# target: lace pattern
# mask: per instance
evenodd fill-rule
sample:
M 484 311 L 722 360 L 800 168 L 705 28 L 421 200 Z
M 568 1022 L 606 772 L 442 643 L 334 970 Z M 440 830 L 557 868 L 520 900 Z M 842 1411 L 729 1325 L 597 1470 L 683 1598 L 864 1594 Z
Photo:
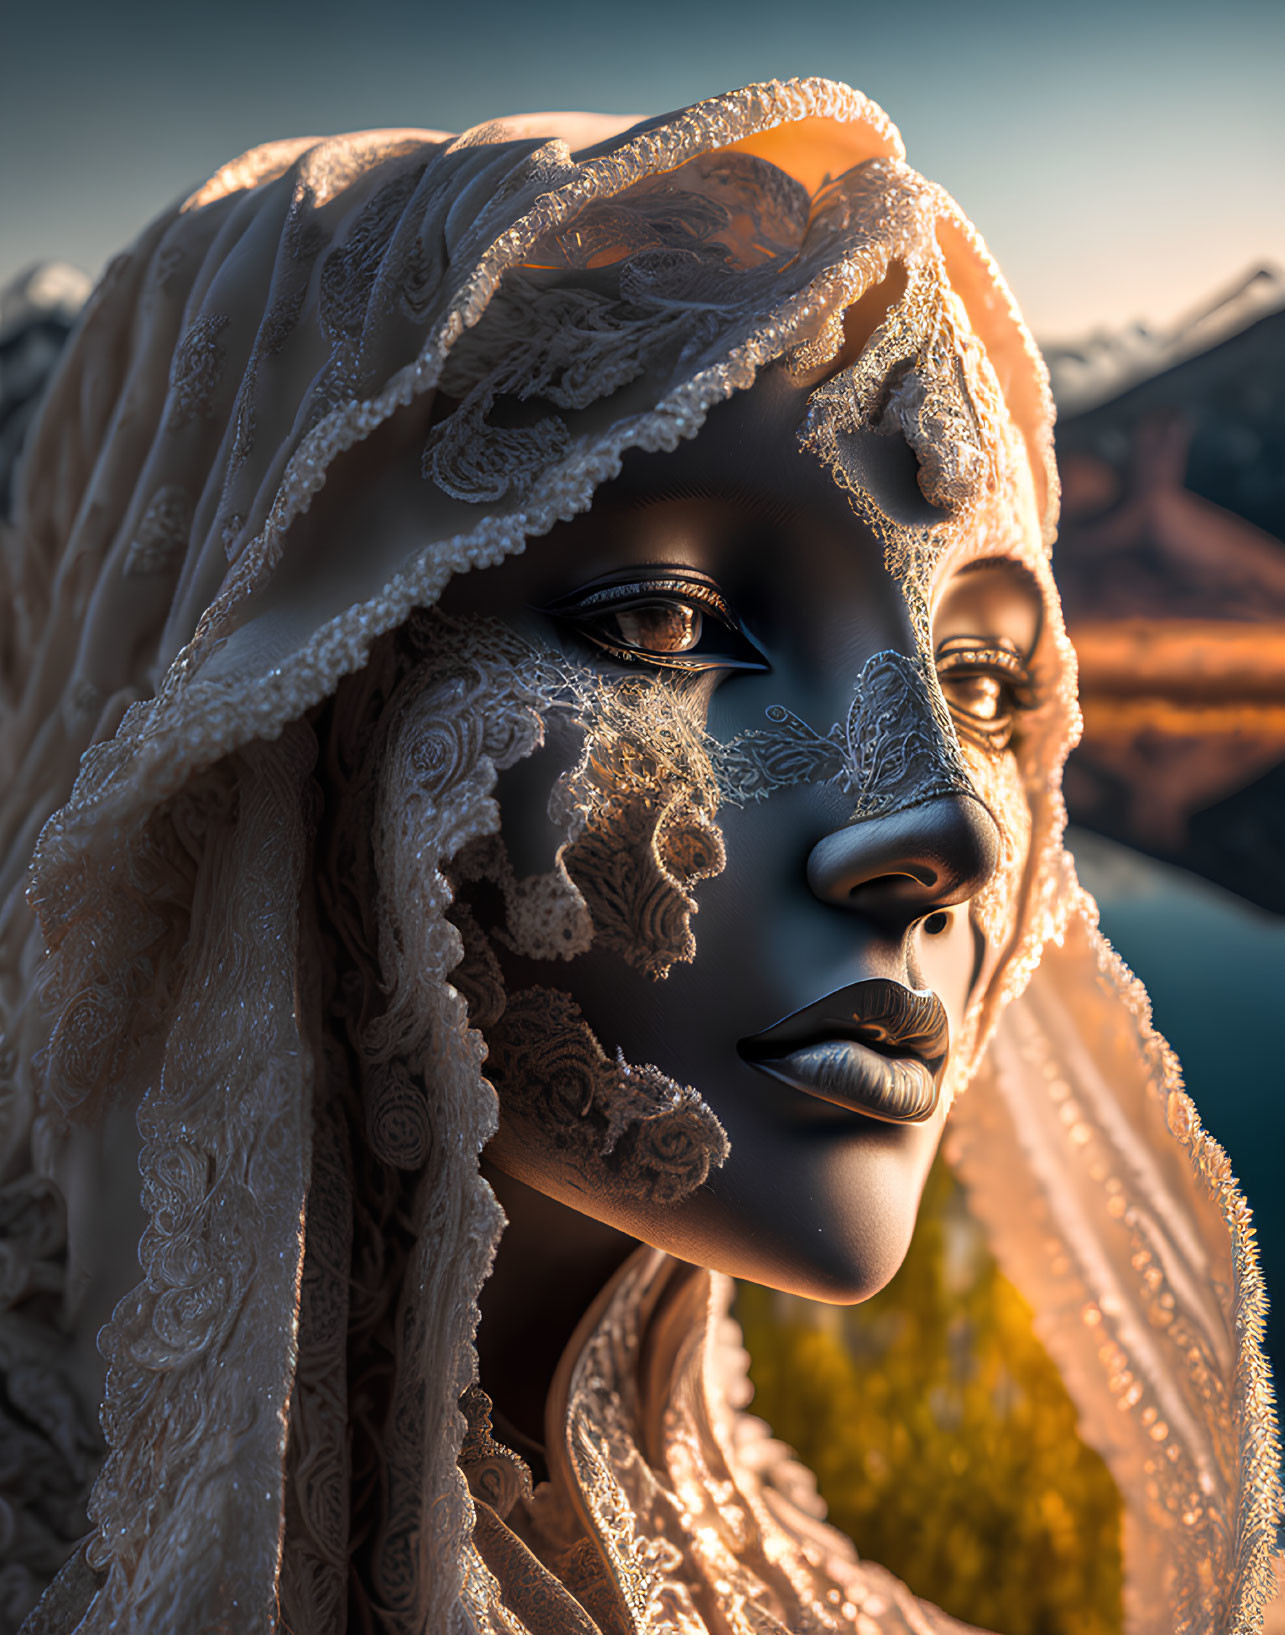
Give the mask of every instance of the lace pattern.
M 890 650 L 871 656 L 858 676 L 847 716 L 824 735 L 778 706 L 766 712 L 776 728 L 740 734 L 718 754 L 719 781 L 736 802 L 763 797 L 775 789 L 800 781 L 835 782 L 853 801 L 851 822 L 874 818 L 942 796 L 975 792 L 960 753 L 958 738 L 933 669 Z
M 1277 1502 L 1274 1472 L 1256 1468 L 1239 1506 L 1230 1496 L 1246 1479 L 1239 1404 L 1255 1402 L 1257 1414 L 1269 1415 L 1267 1377 L 1247 1354 L 1234 1366 L 1237 1321 L 1252 1328 L 1263 1321 L 1247 1218 L 1223 1153 L 1200 1127 L 1171 1055 L 1150 1029 L 1145 995 L 1102 941 L 1088 914 L 1072 920 L 1063 946 L 1050 950 L 1023 1003 L 1007 1011 L 981 1069 L 987 1092 L 961 1101 L 952 1135 L 957 1162 L 1004 1265 L 1026 1282 L 1042 1276 L 1066 1321 L 1047 1327 L 1047 1344 L 1086 1411 L 1109 1415 L 1114 1434 L 1104 1450 L 1124 1492 L 1144 1495 L 1143 1507 L 1125 1518 L 1130 1627 L 1145 1627 L 1158 1597 L 1173 1629 L 1253 1628 L 1261 1612 Z M 1207 1581 L 1204 1565 L 1228 1535 L 1228 1517 L 1236 1517 L 1236 1563 L 1216 1586 Z M 1178 1184 L 1154 1138 L 1157 1127 L 1170 1129 L 1195 1161 Z M 1215 1253 L 1207 1223 L 1219 1215 L 1232 1220 L 1232 1233 Z M 992 1183 L 997 1166 L 1012 1175 L 1020 1152 L 1022 1181 L 999 1190 Z M 1244 1278 L 1246 1304 L 1229 1308 L 1221 1293 Z M 1094 974 L 1091 991 L 1082 983 L 1085 966 Z
M 537 1613 L 553 1574 L 574 1595 L 576 1612 L 599 1630 L 644 1635 L 675 1630 L 689 1634 L 774 1635 L 850 1631 L 857 1635 L 948 1635 L 964 1627 L 915 1597 L 878 1567 L 859 1562 L 848 1541 L 826 1526 L 811 1478 L 758 1422 L 739 1411 L 748 1396 L 739 1331 L 726 1315 L 730 1284 L 645 1249 L 628 1262 L 598 1306 L 595 1323 L 568 1372 L 565 1400 L 557 1404 L 563 1432 L 549 1452 L 551 1482 L 510 1502 L 505 1519 L 527 1548 L 502 1554 L 488 1538 L 492 1575 L 469 1579 L 464 1597 L 477 1628 L 504 1629 L 503 1608 L 514 1608 L 528 1629 L 544 1628 Z M 562 1628 L 582 1627 L 566 1609 Z M 659 1355 L 664 1367 L 641 1366 Z
M 587 506 L 629 448 L 671 449 L 772 359 L 812 368 L 848 345 L 842 315 L 867 293 L 887 300 L 856 355 L 815 394 L 806 436 L 879 536 L 925 640 L 935 585 L 960 561 L 1016 554 L 1044 589 L 1047 616 L 1035 665 L 1043 699 L 1004 770 L 946 732 L 926 655 L 864 688 L 851 740 L 780 721 L 725 775 L 699 733 L 620 698 L 582 699 L 584 731 L 665 744 L 671 802 L 652 827 L 581 765 L 563 785 L 566 847 L 538 884 L 508 881 L 510 938 L 530 947 L 582 942 L 599 921 L 658 973 L 689 953 L 695 884 L 717 870 L 716 802 L 822 765 L 877 802 L 865 731 L 908 715 L 934 739 L 933 779 L 970 781 L 1007 825 L 1003 914 L 1022 875 L 1007 961 L 970 1025 L 971 1057 L 993 1041 L 995 1067 L 957 1107 L 964 1172 L 1120 1480 L 1130 1514 L 1131 1634 L 1190 1627 L 1211 1584 L 1218 1629 L 1251 1629 L 1263 1597 L 1277 1494 L 1271 1405 L 1256 1334 L 1263 1298 L 1243 1202 L 1185 1099 L 1136 989 L 1095 943 L 1061 849 L 1060 765 L 1076 729 L 1072 666 L 1044 553 L 1055 505 L 1047 380 L 994 264 L 954 204 L 909 171 L 887 117 L 849 88 L 810 79 L 748 87 L 574 156 L 551 126 L 274 144 L 236 161 L 109 268 L 42 412 L 25 471 L 6 674 L 26 676 L 1 718 L 0 994 L 14 1065 L 4 1128 L 8 1174 L 53 1175 L 68 1124 L 145 1093 L 148 1278 L 113 1317 L 92 1571 L 77 1556 L 34 1616 L 36 1629 L 271 1627 L 277 1608 L 304 1627 L 342 1627 L 341 1552 L 355 1605 L 393 1629 L 642 1629 L 659 1619 L 694 1629 L 702 1587 L 727 1581 L 741 1629 L 945 1630 L 949 1623 L 838 1545 L 779 1449 L 727 1409 L 711 1363 L 674 1354 L 675 1406 L 663 1472 L 639 1454 L 630 1360 L 642 1329 L 665 1305 L 660 1268 L 630 1274 L 577 1376 L 566 1459 L 593 1506 L 592 1540 L 533 1498 L 519 1539 L 459 1471 L 477 1297 L 501 1220 L 475 1162 L 497 1116 L 474 1018 L 499 1002 L 457 883 L 496 836 L 495 775 L 539 741 L 540 698 L 501 671 L 425 666 L 414 621 L 455 573 L 485 568 Z M 68 1390 L 24 1399 L 22 1370 L 56 1352 L 66 1255 L 60 1226 L 32 1194 L 14 1201 L 0 1356 L 32 1453 L 9 1483 L 53 1567 L 96 1452 Z M 346 575 L 297 563 L 295 522 L 403 410 L 420 425 L 428 502 L 414 533 L 371 534 Z M 322 778 L 369 821 L 322 837 L 325 974 L 308 973 L 309 738 L 286 724 L 332 711 Z M 897 434 L 917 452 L 924 508 L 904 517 L 856 482 L 855 439 Z M 696 1112 L 677 1086 L 621 1078 L 653 1128 Z M 1051 1223 L 1034 1247 L 997 1205 L 1022 1175 Z M 1124 1064 L 1130 1144 L 1095 1085 Z M 1155 1158 L 1145 1193 L 1111 1155 L 1134 1144 Z M 1070 1050 L 1047 993 L 1054 980 L 1087 1059 Z M 603 861 L 621 834 L 637 867 L 615 880 Z M 74 564 L 91 602 L 52 594 Z M 353 1451 L 345 1473 L 331 1438 L 346 1413 Z M 694 1541 L 681 1516 L 698 1504 L 713 1533 Z M 1197 1224 L 1194 1243 L 1173 1228 L 1175 1199 Z
M 209 935 L 186 975 L 177 1024 L 169 1032 L 160 1078 L 140 1108 L 142 1190 L 150 1221 L 139 1250 L 145 1280 L 119 1306 L 101 1341 L 108 1368 L 102 1425 L 110 1449 L 90 1507 L 99 1532 L 88 1559 L 107 1576 L 85 1627 L 104 1627 L 125 1608 L 160 1627 L 199 1627 L 212 1603 L 229 1591 L 254 1623 L 266 1624 L 275 1605 L 276 1537 L 282 1505 L 280 1451 L 296 1338 L 295 1294 L 311 1145 L 310 1054 L 296 1031 L 289 983 L 299 955 L 296 913 L 302 857 L 300 782 L 310 767 L 309 734 L 295 733 L 286 752 L 243 751 L 236 803 L 210 838 L 193 905 Z M 277 940 L 276 980 L 249 977 L 266 936 Z M 261 1049 L 247 1060 L 239 1027 L 228 1036 L 228 1019 L 244 1007 Z M 197 1538 L 213 1524 L 234 1551 L 231 1557 L 201 1549 Z

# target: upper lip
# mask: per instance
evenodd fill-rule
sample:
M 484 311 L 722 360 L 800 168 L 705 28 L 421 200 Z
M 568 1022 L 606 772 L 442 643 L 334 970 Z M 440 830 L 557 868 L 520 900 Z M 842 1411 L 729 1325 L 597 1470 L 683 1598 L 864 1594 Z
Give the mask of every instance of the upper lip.
M 887 978 L 869 978 L 840 989 L 783 1018 L 768 1029 L 739 1041 L 738 1051 L 750 1060 L 771 1060 L 804 1046 L 830 1040 L 854 1040 L 888 1057 L 907 1057 L 920 1061 L 938 1080 L 949 1051 L 949 1022 L 940 1000 L 930 990 L 917 990 Z

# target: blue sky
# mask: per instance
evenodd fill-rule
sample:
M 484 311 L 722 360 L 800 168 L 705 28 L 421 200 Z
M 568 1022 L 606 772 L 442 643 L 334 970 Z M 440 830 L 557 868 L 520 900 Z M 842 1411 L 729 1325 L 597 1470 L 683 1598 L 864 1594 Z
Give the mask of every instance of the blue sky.
M 1145 316 L 1164 323 L 1261 260 L 1285 260 L 1285 6 L 1261 0 L 1220 0 L 1220 5 L 1090 0 L 1059 8 L 1010 0 L 879 5 L 867 0 L 655 0 L 646 6 L 591 5 L 582 0 L 470 2 L 231 0 L 216 6 L 72 0 L 56 6 L 27 5 L 5 28 L 0 84 L 0 281 L 39 256 L 63 256 L 93 271 L 157 209 L 248 146 L 275 137 L 386 125 L 462 128 L 496 113 L 567 107 L 651 113 L 756 79 L 817 72 L 850 81 L 882 103 L 901 126 L 913 164 L 951 189 L 985 233 L 1039 334 L 1052 339 Z

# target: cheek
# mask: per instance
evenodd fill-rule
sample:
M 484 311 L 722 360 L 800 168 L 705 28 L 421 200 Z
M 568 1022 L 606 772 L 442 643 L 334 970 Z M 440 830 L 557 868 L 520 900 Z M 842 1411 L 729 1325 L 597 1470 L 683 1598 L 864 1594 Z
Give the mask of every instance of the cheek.
M 502 1013 L 488 1029 L 488 1072 L 501 1099 L 501 1124 L 489 1155 L 512 1175 L 574 1204 L 627 1208 L 630 1203 L 669 1206 L 696 1190 L 727 1156 L 728 1142 L 721 1125 L 694 1089 L 679 1085 L 655 1068 L 608 1057 L 571 995 L 552 988 L 534 987 L 509 993 Z
M 669 780 L 653 789 L 624 789 L 595 809 L 563 854 L 566 871 L 585 900 L 596 934 L 596 945 L 656 979 L 666 977 L 674 964 L 693 960 L 696 948 L 691 922 L 697 906 L 694 888 L 699 882 L 720 873 L 726 863 L 722 837 L 711 816 L 682 780 Z
M 1032 822 L 1030 807 L 1015 754 L 1009 752 L 993 755 L 966 743 L 963 755 L 975 788 L 997 822 L 1000 840 L 1000 857 L 995 873 L 971 901 L 970 917 L 985 943 L 975 998 L 981 997 L 1002 955 L 1015 934 L 1031 840 Z
M 586 699 L 583 711 L 584 745 L 575 766 L 560 779 L 553 799 L 568 837 L 560 856 L 567 873 L 583 896 L 593 923 L 596 948 L 612 953 L 652 978 L 664 978 L 675 963 L 691 961 L 696 950 L 691 921 L 697 906 L 694 887 L 721 872 L 726 861 L 721 834 L 714 820 L 719 794 L 706 746 L 703 705 L 699 699 L 660 681 L 633 679 L 615 684 L 599 684 Z
M 703 707 L 668 686 L 645 681 L 608 684 L 586 674 L 578 690 L 575 717 L 563 710 L 548 718 L 546 747 L 505 773 L 498 788 L 503 844 L 487 856 L 484 873 L 504 894 L 503 940 L 512 951 L 533 960 L 566 959 L 590 951 L 612 955 L 654 979 L 664 978 L 675 964 L 690 962 L 696 950 L 692 927 L 697 884 L 720 873 L 726 863 L 722 835 L 713 817 L 719 801 L 703 733 Z
M 586 688 L 578 714 L 582 732 L 555 725 L 544 749 L 512 769 L 498 786 L 503 832 L 472 844 L 451 869 L 456 898 L 452 914 L 465 954 L 452 976 L 488 1046 L 486 1072 L 499 1095 L 501 1119 L 489 1156 L 510 1174 L 592 1212 L 671 1205 L 700 1187 L 729 1151 L 724 1129 L 698 1092 L 655 1067 L 606 1050 L 578 1001 L 585 976 L 620 959 L 648 977 L 660 977 L 696 951 L 691 929 L 695 883 L 722 870 L 722 839 L 711 817 L 716 799 L 701 734 L 687 701 L 653 685 Z M 595 1016 L 610 1048 L 612 1015 Z

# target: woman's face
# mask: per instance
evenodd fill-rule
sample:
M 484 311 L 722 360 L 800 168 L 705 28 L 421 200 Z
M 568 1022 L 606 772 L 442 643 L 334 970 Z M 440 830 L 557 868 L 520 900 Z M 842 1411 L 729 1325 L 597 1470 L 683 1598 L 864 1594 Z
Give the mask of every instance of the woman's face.
M 921 653 L 904 587 L 830 471 L 797 441 L 809 394 L 779 368 L 712 413 L 700 434 L 671 454 L 633 454 L 591 508 L 501 567 L 455 581 L 444 607 L 452 616 L 482 614 L 561 654 L 624 701 L 605 739 L 586 714 L 547 717 L 545 746 L 501 776 L 498 790 L 510 881 L 549 875 L 566 830 L 567 794 L 590 788 L 589 812 L 562 858 L 594 921 L 593 945 L 569 959 L 541 958 L 503 931 L 490 941 L 513 1013 L 486 1031 L 501 1114 L 489 1159 L 522 1182 L 681 1258 L 817 1298 L 851 1303 L 876 1291 L 901 1264 L 947 1110 L 941 1085 L 970 1004 L 992 979 L 1010 933 L 1028 837 L 1005 721 L 1021 712 L 1023 667 L 1039 633 L 1041 603 L 1033 579 L 1016 562 L 992 559 L 940 571 L 932 590 L 932 645 L 964 754 L 915 662 Z M 597 1040 L 599 1065 L 647 1064 L 697 1111 L 693 1128 L 725 1136 L 699 1185 L 675 1190 L 634 1183 L 618 1161 L 628 1110 L 598 1144 L 601 1160 L 568 1165 L 562 1121 L 579 1115 L 564 1091 L 566 1018 Z M 720 747 L 762 743 L 772 786 L 765 798 L 711 801 L 667 750 L 648 748 L 649 719 L 688 725 L 718 763 Z M 905 443 L 878 438 L 865 479 L 887 513 L 928 518 Z M 498 921 L 485 889 L 460 881 L 466 942 Z M 834 724 L 847 776 L 814 752 Z M 633 886 L 647 870 L 662 883 L 649 897 Z M 814 757 L 791 757 L 801 731 Z

